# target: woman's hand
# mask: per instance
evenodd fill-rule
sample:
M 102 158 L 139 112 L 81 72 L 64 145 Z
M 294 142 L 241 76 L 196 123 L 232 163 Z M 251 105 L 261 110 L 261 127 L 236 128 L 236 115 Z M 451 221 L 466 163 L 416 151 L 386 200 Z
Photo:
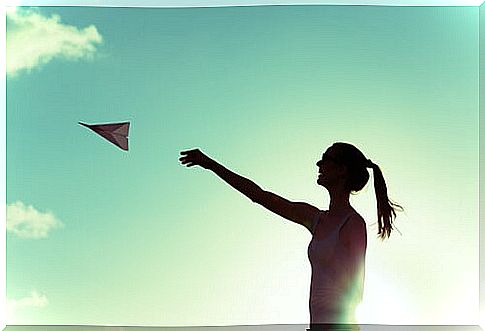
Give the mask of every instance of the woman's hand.
M 185 166 L 190 167 L 196 165 L 200 166 L 206 169 L 210 168 L 210 167 L 214 162 L 213 160 L 203 153 L 198 149 L 192 149 L 194 150 L 182 151 L 179 153 L 184 156 L 179 158 L 180 163 Z

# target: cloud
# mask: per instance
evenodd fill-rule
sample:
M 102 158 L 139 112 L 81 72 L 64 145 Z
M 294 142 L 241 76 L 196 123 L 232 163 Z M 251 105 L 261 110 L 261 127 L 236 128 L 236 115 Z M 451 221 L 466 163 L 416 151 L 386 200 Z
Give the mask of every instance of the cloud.
M 35 290 L 31 292 L 30 296 L 15 300 L 16 299 L 7 299 L 7 304 L 10 309 L 15 310 L 15 309 L 27 307 L 42 308 L 48 305 L 48 300 L 46 296 L 42 294 L 40 294 L 36 291 Z
M 19 299 L 11 299 L 7 298 L 6 303 L 6 312 L 7 324 L 22 324 L 21 320 L 17 320 L 18 316 L 16 316 L 19 310 L 35 308 L 33 309 L 39 309 L 43 308 L 47 306 L 49 302 L 46 296 L 37 292 L 37 291 L 33 290 L 30 295 L 30 296 Z
M 32 206 L 26 206 L 20 201 L 7 205 L 6 212 L 7 215 L 6 220 L 7 231 L 12 233 L 22 238 L 32 238 L 34 239 L 45 238 L 52 229 L 58 228 L 63 226 L 63 223 L 59 220 L 50 212 L 41 212 L 37 210 Z
M 61 23 L 61 19 L 59 15 L 53 15 L 49 17 L 43 16 L 38 10 L 34 9 L 17 8 L 16 10 L 11 10 L 7 11 L 7 31 L 6 44 L 7 76 L 14 76 L 19 72 L 26 70 L 30 72 L 34 68 L 47 63 L 56 58 L 64 58 L 69 60 L 88 59 L 92 58 L 97 50 L 97 45 L 102 43 L 103 39 L 93 24 L 83 29 Z

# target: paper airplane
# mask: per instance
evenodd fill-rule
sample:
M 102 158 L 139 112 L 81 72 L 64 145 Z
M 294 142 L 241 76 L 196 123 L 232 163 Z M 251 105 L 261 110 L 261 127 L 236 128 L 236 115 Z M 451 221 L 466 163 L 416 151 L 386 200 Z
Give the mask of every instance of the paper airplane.
M 77 123 L 88 128 L 92 130 L 120 148 L 127 151 L 128 149 L 128 134 L 130 122 L 113 123 L 105 124 L 95 124 L 91 125 L 80 122 Z

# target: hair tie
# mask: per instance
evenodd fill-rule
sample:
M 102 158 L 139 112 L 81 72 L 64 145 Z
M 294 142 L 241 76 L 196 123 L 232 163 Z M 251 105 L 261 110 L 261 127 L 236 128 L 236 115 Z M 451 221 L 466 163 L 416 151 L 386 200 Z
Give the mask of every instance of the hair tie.
M 369 159 L 367 159 L 366 163 L 366 167 L 369 168 L 373 168 L 374 163 Z

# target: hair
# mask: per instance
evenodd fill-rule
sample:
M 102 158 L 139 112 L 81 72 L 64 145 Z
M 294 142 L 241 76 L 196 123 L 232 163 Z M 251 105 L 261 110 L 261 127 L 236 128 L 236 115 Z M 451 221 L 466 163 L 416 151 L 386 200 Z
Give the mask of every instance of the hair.
M 383 240 L 390 237 L 391 231 L 394 229 L 392 220 L 396 218 L 396 211 L 403 211 L 403 208 L 389 199 L 387 192 L 387 187 L 381 170 L 378 165 L 367 159 L 359 149 L 349 143 L 337 142 L 332 145 L 338 158 L 339 163 L 347 167 L 348 177 L 345 186 L 353 194 L 359 192 L 367 183 L 370 177 L 367 168 L 373 168 L 374 186 L 377 204 L 377 210 L 378 236 Z

